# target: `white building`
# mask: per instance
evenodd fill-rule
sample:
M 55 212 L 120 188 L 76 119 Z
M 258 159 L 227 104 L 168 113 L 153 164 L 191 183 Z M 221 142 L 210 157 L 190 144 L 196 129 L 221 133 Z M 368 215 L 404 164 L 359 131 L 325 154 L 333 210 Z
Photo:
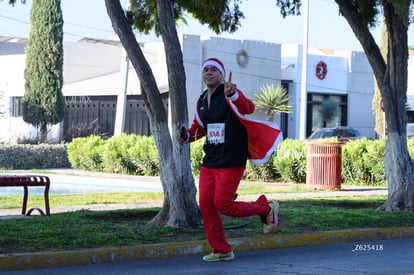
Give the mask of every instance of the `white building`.
M 349 51 L 339 51 L 319 49 L 309 49 L 308 53 L 307 74 L 307 112 L 306 131 L 307 135 L 319 128 L 325 127 L 344 126 L 350 126 L 358 129 L 364 136 L 372 138 L 375 136 L 374 130 L 375 122 L 372 110 L 372 101 L 374 89 L 374 80 L 372 71 L 364 53 Z M 302 63 L 302 49 L 301 45 L 283 45 L 282 50 L 283 68 L 282 79 L 292 81 L 289 87 L 289 92 L 294 106 L 300 107 Z M 289 117 L 288 136 L 294 138 L 298 137 L 299 130 L 302 126 L 299 120 L 299 108 L 295 108 L 294 112 L 287 117 Z M 321 105 L 326 99 L 336 104 L 336 111 L 330 121 L 324 121 L 320 112 Z M 318 63 L 322 61 L 326 65 L 327 73 L 323 79 L 318 78 L 316 74 Z
M 293 108 L 293 112 L 287 115 L 283 114 L 275 118 L 282 128 L 285 137 L 294 138 L 299 138 L 300 121 L 300 110 L 302 59 L 302 47 L 298 45 L 284 45 L 255 41 L 248 41 L 185 35 L 183 39 L 184 64 L 186 69 L 188 98 L 190 109 L 190 118 L 192 118 L 192 104 L 203 89 L 200 68 L 203 60 L 210 57 L 217 57 L 223 61 L 227 71 L 233 71 L 233 80 L 247 96 L 252 97 L 253 93 L 258 92 L 261 86 L 272 84 L 285 86 L 288 90 Z M 351 126 L 360 130 L 363 135 L 371 138 L 375 137 L 374 126 L 375 122 L 371 106 L 374 89 L 373 74 L 369 64 L 364 54 L 359 52 L 310 49 L 308 54 L 307 85 L 307 135 L 318 128 L 325 126 Z M 334 118 L 324 125 L 318 110 L 322 102 L 328 98 L 337 104 Z M 327 73 L 325 78 L 321 80 L 316 75 L 316 65 L 323 60 L 327 66 Z M 264 113 L 257 111 L 253 116 L 264 119 Z M 240 62 L 241 58 L 245 62 Z
M 232 71 L 232 82 L 237 83 L 237 87 L 249 97 L 251 98 L 255 92 L 258 92 L 262 86 L 269 84 L 277 85 L 281 84 L 281 45 L 277 44 L 258 41 L 248 41 L 219 38 L 202 37 L 194 35 L 184 35 L 182 41 L 184 64 L 186 72 L 188 101 L 189 109 L 189 119 L 193 119 L 195 104 L 196 100 L 204 89 L 201 76 L 201 67 L 204 60 L 211 57 L 215 57 L 221 60 L 224 64 L 227 74 Z M 260 113 L 254 113 L 253 117 L 264 118 L 264 114 Z
M 201 77 L 201 64 L 206 58 L 216 57 L 223 61 L 226 71 L 233 73 L 233 81 L 249 98 L 263 86 L 271 84 L 284 86 L 288 89 L 293 107 L 293 113 L 279 115 L 275 119 L 281 126 L 285 137 L 299 138 L 300 123 L 306 123 L 307 135 L 317 128 L 325 126 L 346 125 L 356 128 L 369 138 L 375 138 L 372 100 L 374 87 L 373 74 L 364 53 L 358 52 L 309 49 L 307 76 L 307 122 L 300 122 L 300 110 L 302 50 L 300 45 L 283 45 L 259 41 L 241 40 L 183 35 L 181 39 L 187 83 L 188 104 L 190 123 L 193 118 L 194 103 L 204 88 Z M 128 75 L 122 49 L 118 41 L 84 39 L 78 42 L 64 42 L 64 80 L 63 93 L 66 97 L 69 116 L 61 123 L 53 127 L 50 136 L 59 139 L 71 123 L 75 124 L 79 122 L 76 115 L 87 117 L 89 122 L 102 115 L 104 107 L 109 114 L 99 118 L 104 125 L 105 120 L 112 122 L 103 126 L 110 135 L 113 131 L 117 96 L 127 91 L 128 100 L 126 122 L 133 133 L 137 127 L 133 125 L 137 119 L 128 119 L 132 111 L 137 116 L 146 117 L 144 107 L 139 103 L 140 89 L 139 81 L 133 68 L 129 66 Z M 6 113 L 0 120 L 0 127 L 5 130 L 0 135 L 0 142 L 15 142 L 19 139 L 27 138 L 34 129 L 24 122 L 19 111 L 20 98 L 24 95 L 25 40 L 0 37 L 0 90 L 3 95 L 2 100 Z M 143 51 L 150 64 L 158 85 L 163 93 L 169 91 L 164 49 L 161 43 L 142 44 Z M 320 114 L 320 106 L 328 103 L 335 106 L 335 113 L 328 119 Z M 316 66 L 321 60 L 326 64 L 327 73 L 323 79 L 316 77 Z M 408 95 L 414 111 L 414 85 L 409 76 Z M 259 119 L 264 119 L 264 112 L 256 111 L 252 116 Z M 412 59 L 409 60 L 409 75 L 413 75 L 414 67 Z

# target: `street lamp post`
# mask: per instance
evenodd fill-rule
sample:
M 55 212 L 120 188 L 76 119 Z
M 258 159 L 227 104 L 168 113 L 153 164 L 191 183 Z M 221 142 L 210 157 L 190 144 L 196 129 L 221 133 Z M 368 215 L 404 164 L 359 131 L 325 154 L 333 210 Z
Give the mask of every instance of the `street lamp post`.
M 303 141 L 306 137 L 306 124 L 307 102 L 307 78 L 308 44 L 308 33 L 309 25 L 308 27 L 309 15 L 309 0 L 303 0 L 304 13 L 304 32 L 302 50 L 302 65 L 301 86 L 300 105 L 299 134 L 299 138 Z

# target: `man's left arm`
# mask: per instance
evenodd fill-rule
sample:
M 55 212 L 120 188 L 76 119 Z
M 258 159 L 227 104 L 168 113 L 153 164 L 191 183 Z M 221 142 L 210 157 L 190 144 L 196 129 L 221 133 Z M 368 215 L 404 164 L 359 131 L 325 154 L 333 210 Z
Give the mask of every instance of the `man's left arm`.
M 253 102 L 249 99 L 238 89 L 236 89 L 235 93 L 227 97 L 237 108 L 240 113 L 244 115 L 245 114 L 251 114 L 254 112 L 255 108 L 255 106 Z

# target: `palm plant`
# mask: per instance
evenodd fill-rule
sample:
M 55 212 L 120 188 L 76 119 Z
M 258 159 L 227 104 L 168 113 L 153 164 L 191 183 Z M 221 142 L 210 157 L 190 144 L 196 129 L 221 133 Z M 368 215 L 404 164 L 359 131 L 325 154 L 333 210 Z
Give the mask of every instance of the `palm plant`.
M 272 84 L 270 85 L 266 85 L 261 87 L 259 93 L 254 93 L 253 98 L 253 102 L 255 103 L 256 109 L 265 111 L 266 115 L 266 121 L 274 121 L 274 113 L 291 113 L 292 107 L 289 102 L 289 98 L 288 93 L 285 87 L 281 86 L 275 86 Z

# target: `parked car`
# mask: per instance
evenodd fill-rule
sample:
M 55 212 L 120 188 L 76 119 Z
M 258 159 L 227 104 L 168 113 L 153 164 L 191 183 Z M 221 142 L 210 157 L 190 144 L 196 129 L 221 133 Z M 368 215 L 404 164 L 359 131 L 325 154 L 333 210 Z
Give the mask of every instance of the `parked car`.
M 362 138 L 361 134 L 358 130 L 351 127 L 339 126 L 340 127 L 326 128 L 320 128 L 313 132 L 309 137 L 309 139 L 320 139 L 324 138 L 337 137 L 339 141 L 345 141 Z

